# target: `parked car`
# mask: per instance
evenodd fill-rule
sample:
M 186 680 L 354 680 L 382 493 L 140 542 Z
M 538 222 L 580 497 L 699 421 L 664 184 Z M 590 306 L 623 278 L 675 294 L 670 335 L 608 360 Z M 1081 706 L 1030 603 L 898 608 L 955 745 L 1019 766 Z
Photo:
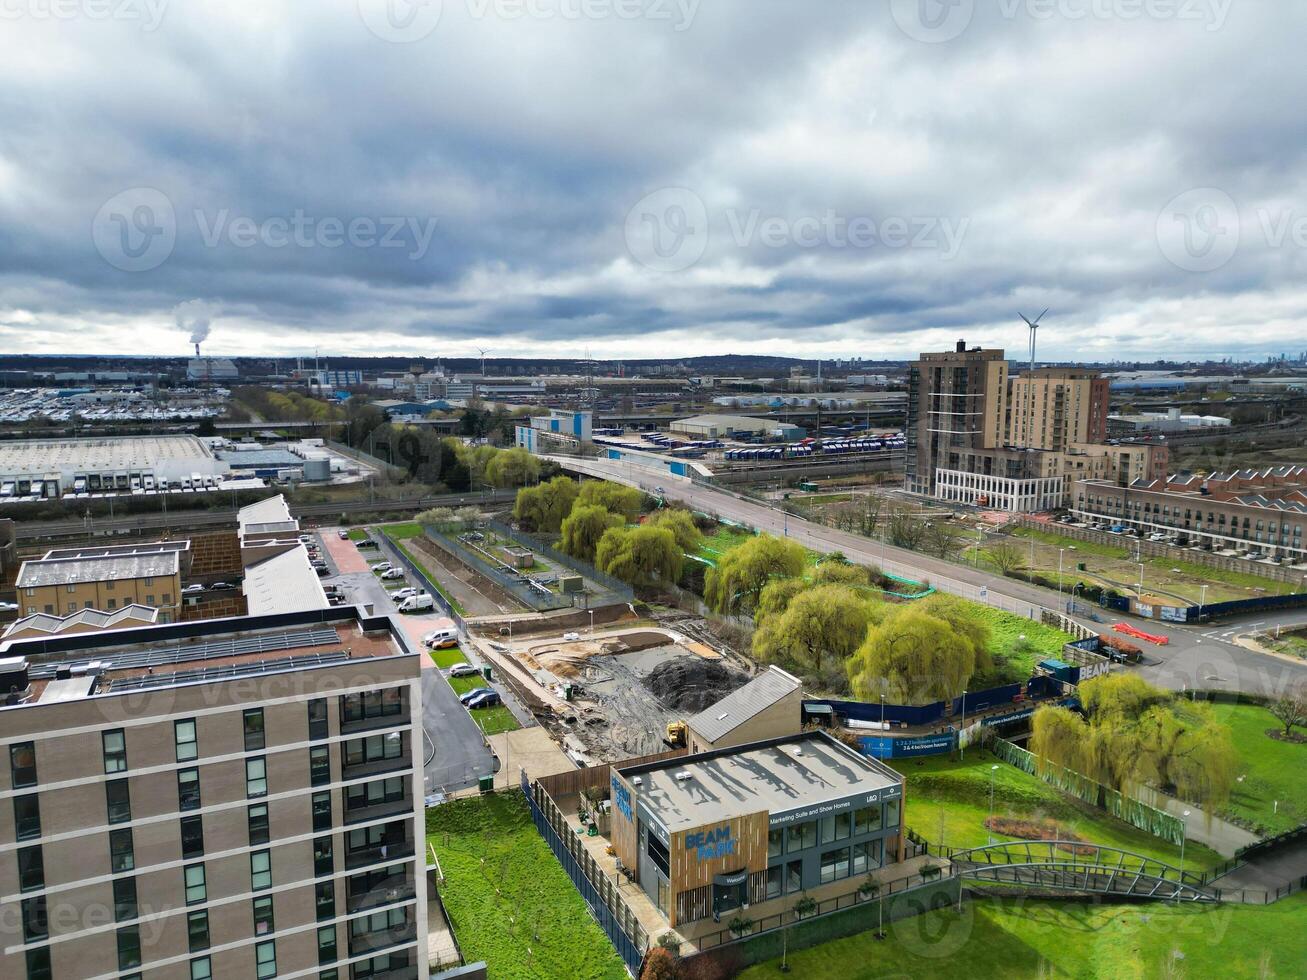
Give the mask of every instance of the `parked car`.
M 391 593 L 391 598 L 397 602 L 419 594 L 419 589 L 412 587 L 406 587 Z
M 457 630 L 451 629 L 443 629 L 426 634 L 423 638 L 424 645 L 432 649 L 443 649 L 456 646 L 458 642 Z
M 496 693 L 490 688 L 481 687 L 473 689 L 465 693 L 460 696 L 460 702 L 466 706 L 469 702 L 485 694 L 491 694 Z
M 236 589 L 236 585 L 226 582 L 216 582 L 209 587 L 211 591 L 231 591 Z
M 206 592 L 206 586 L 197 583 L 185 587 L 181 590 L 183 595 L 191 595 Z
M 20 608 L 18 604 L 6 602 L 0 602 L 0 612 L 16 612 Z
M 348 540 L 349 536 L 349 532 L 344 529 L 338 530 L 338 538 L 341 540 Z
M 389 568 L 381 573 L 381 578 L 384 580 L 390 580 L 403 579 L 405 574 L 403 568 Z
M 497 692 L 489 691 L 467 702 L 466 705 L 469 710 L 492 707 L 500 704 L 501 700 L 500 696 Z
M 449 668 L 449 676 L 454 677 L 474 676 L 479 674 L 479 669 L 475 666 L 468 663 L 460 663 Z
M 344 596 L 336 593 L 328 593 L 327 598 L 330 606 L 340 606 L 345 604 L 346 600 Z
M 330 574 L 330 570 L 324 565 L 314 565 L 314 571 L 318 577 L 325 577 Z
M 392 569 L 392 564 L 386 560 L 377 564 L 372 567 L 373 572 L 378 573 L 383 573 Z
M 311 543 L 313 539 L 311 535 L 301 534 L 298 539 L 301 542 L 306 544 Z

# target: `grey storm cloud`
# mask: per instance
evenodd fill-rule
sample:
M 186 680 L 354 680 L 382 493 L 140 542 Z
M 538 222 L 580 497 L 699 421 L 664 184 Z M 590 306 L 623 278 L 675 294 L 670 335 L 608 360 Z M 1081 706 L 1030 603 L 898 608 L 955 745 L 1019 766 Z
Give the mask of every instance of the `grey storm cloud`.
M 1307 243 L 1307 71 L 1298 50 L 1307 22 L 1303 5 L 1239 0 L 1144 4 L 1109 0 L 890 1 L 646 0 L 639 2 L 452 0 L 418 9 L 414 21 L 387 19 L 385 0 L 236 0 L 222 5 L 124 1 L 103 17 L 75 4 L 57 21 L 19 3 L 0 34 L 0 322 L 13 349 L 120 349 L 125 330 L 135 344 L 184 354 L 183 335 L 203 339 L 217 309 L 214 353 L 280 353 L 330 345 L 363 353 L 465 349 L 480 339 L 502 352 L 646 356 L 733 351 L 902 357 L 955 336 L 1018 348 L 1024 338 L 1017 309 L 1053 307 L 1040 340 L 1048 357 L 1248 356 L 1305 347 Z

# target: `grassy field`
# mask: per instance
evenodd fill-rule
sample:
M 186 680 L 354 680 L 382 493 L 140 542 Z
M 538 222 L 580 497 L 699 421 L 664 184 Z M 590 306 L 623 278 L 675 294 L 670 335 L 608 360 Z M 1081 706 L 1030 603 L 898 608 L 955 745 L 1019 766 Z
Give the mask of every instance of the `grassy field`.
M 412 522 L 384 525 L 382 529 L 385 534 L 393 540 L 402 540 L 424 536 L 425 532 L 419 524 Z
M 347 533 L 349 540 L 357 542 L 367 539 L 368 535 L 365 528 L 350 528 Z
M 1012 613 L 990 607 L 971 604 L 976 616 L 985 622 L 991 633 L 990 651 L 997 668 L 1004 669 L 1007 675 L 1019 674 L 1023 680 L 1029 677 L 1038 661 L 1051 657 L 1060 658 L 1063 646 L 1074 639 L 1071 635 L 1057 629 Z M 980 684 L 973 678 L 972 689 L 980 689 Z
M 703 544 L 698 552 L 699 556 L 715 562 L 732 549 L 744 543 L 754 536 L 751 532 L 741 528 L 724 525 L 719 525 L 712 533 L 705 535 Z
M 1301 658 L 1307 658 L 1307 634 L 1301 633 L 1293 634 L 1285 633 L 1279 639 L 1269 638 L 1262 642 L 1280 653 Z
M 468 963 L 484 959 L 496 980 L 535 980 L 546 977 L 566 977 L 575 980 L 627 980 L 623 964 L 588 912 L 585 903 L 534 827 L 522 795 L 516 791 L 445 803 L 426 812 L 428 840 L 434 846 L 446 880 L 441 892 L 456 937 Z
M 458 646 L 450 648 L 429 651 L 430 657 L 437 666 L 446 669 L 460 663 L 466 662 L 466 658 Z
M 1307 821 L 1307 745 L 1282 742 L 1266 736 L 1266 730 L 1282 730 L 1282 726 L 1267 709 L 1253 705 L 1218 705 L 1213 706 L 1214 715 L 1231 728 L 1235 746 L 1242 760 L 1238 775 L 1244 778 L 1236 784 L 1229 806 L 1230 813 L 1261 828 L 1268 836 L 1287 830 Z
M 991 836 L 998 841 L 1015 839 L 987 831 L 984 820 L 988 819 L 991 767 L 994 785 L 994 816 L 1052 821 L 1089 842 L 1134 852 L 1178 867 L 1179 848 L 1062 793 L 1037 778 L 1002 762 L 989 753 L 979 749 L 968 752 L 965 762 L 954 762 L 945 757 L 896 761 L 892 764 L 906 777 L 906 825 L 933 843 L 965 848 L 987 845 Z M 1222 863 L 1218 854 L 1191 841 L 1185 847 L 1185 868 L 1198 872 Z
M 740 975 L 741 980 L 757 980 L 785 976 L 858 980 L 955 980 L 960 977 L 1012 980 L 1064 977 L 1086 980 L 1214 978 L 1257 978 L 1273 980 L 1302 977 L 1307 957 L 1307 895 L 1300 893 L 1271 906 L 1178 906 L 1166 904 L 1113 905 L 1014 899 L 986 899 L 966 904 L 961 915 L 951 908 L 896 922 L 887 928 L 888 940 L 878 942 L 870 931 L 790 955 L 790 974 L 781 974 L 778 960 L 754 966 Z
M 1064 586 L 1069 592 L 1078 582 L 1108 586 L 1120 585 L 1130 592 L 1139 581 L 1140 569 L 1134 558 L 1133 538 L 1122 537 L 1120 546 L 1082 541 L 1058 534 L 1054 531 L 1022 528 L 1012 531 L 1011 541 L 1021 551 L 1023 569 L 1029 562 L 1029 543 L 1034 541 L 1034 569 L 1054 582 L 1057 577 L 1059 554 L 1062 550 L 1062 575 Z M 1292 592 L 1293 586 L 1247 572 L 1223 570 L 1180 559 L 1158 557 L 1144 559 L 1143 582 L 1146 595 L 1153 589 L 1162 599 L 1175 603 L 1183 600 L 1195 605 L 1203 598 L 1202 585 L 1208 586 L 1204 601 L 1211 603 Z M 1081 561 L 1087 565 L 1085 572 L 1075 568 Z

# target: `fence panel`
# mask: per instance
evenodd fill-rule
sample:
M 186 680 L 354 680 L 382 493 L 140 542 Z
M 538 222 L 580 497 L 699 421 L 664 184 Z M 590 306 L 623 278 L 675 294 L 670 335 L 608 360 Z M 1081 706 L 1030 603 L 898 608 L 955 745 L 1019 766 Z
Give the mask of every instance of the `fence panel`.
M 635 595 L 630 585 L 600 571 L 593 566 L 556 549 L 538 537 L 520 530 L 516 530 L 496 520 L 487 520 L 485 525 L 495 532 L 511 539 L 516 539 L 533 550 L 545 555 L 550 561 L 559 564 L 600 585 L 611 594 L 616 601 L 631 602 Z
M 471 524 L 460 522 L 424 526 L 428 541 L 457 561 L 484 576 L 498 588 L 514 597 L 527 608 L 540 612 L 572 607 L 574 603 L 570 597 L 558 595 L 529 585 L 521 574 L 506 568 L 497 568 L 459 539 L 458 535 L 475 528 Z

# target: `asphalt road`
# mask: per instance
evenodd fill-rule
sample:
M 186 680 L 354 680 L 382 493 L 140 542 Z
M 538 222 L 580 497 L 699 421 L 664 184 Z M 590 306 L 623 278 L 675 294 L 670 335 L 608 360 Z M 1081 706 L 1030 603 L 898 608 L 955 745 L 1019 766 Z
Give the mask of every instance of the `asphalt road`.
M 982 568 L 961 565 L 804 520 L 725 489 L 709 487 L 680 478 L 650 473 L 617 461 L 550 456 L 567 470 L 620 482 L 652 492 L 661 486 L 664 496 L 707 514 L 743 523 L 780 536 L 787 536 L 818 552 L 840 551 L 856 562 L 878 566 L 884 571 L 930 584 L 943 591 L 1037 619 L 1041 609 L 1059 610 L 1066 601 L 1057 592 L 998 576 Z M 1096 622 L 1079 615 L 1076 619 L 1092 629 L 1109 632 L 1113 624 L 1122 620 L 1169 641 L 1164 646 L 1138 641 L 1145 650 L 1145 661 L 1138 672 L 1155 683 L 1173 690 L 1206 689 L 1237 691 L 1274 696 L 1289 684 L 1307 680 L 1307 664 L 1249 650 L 1233 641 L 1240 633 L 1307 622 L 1307 609 L 1248 618 L 1244 621 L 1190 627 L 1147 620 L 1099 610 Z

